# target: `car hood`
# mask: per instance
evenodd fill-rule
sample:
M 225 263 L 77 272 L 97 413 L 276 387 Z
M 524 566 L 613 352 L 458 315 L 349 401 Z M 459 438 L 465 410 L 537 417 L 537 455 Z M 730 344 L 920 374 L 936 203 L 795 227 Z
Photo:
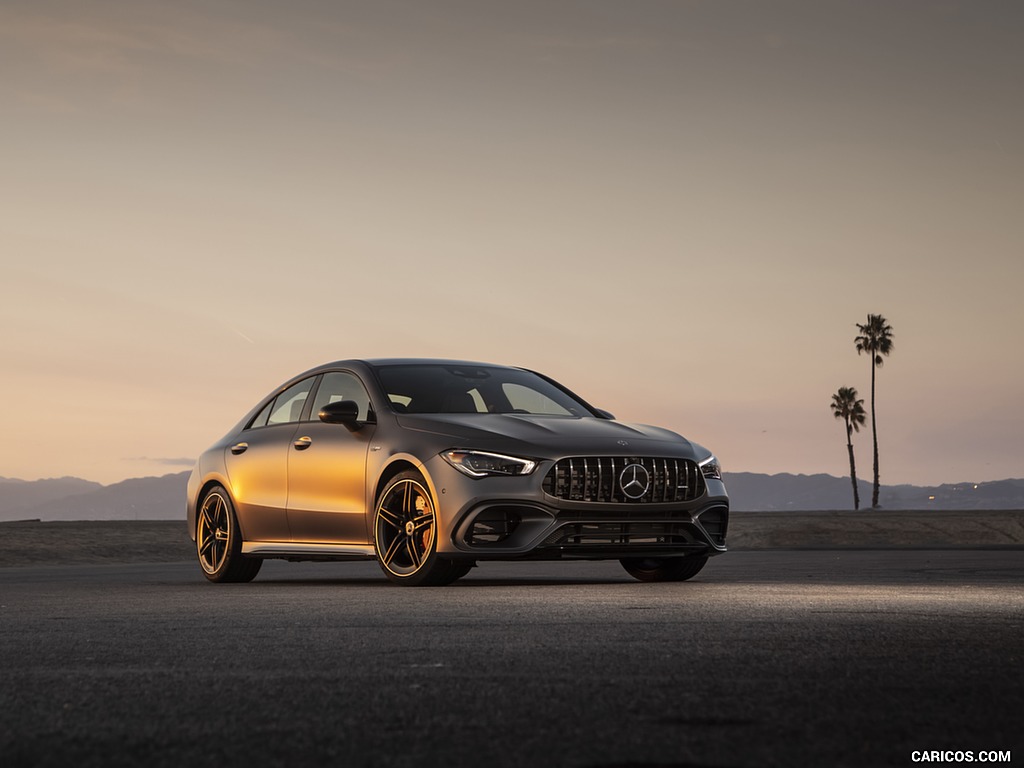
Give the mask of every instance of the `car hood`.
M 439 414 L 435 415 L 399 415 L 396 420 L 405 429 L 431 433 L 449 438 L 453 447 L 473 449 L 516 451 L 539 458 L 541 453 L 551 459 L 559 455 L 642 455 L 684 457 L 699 460 L 706 457 L 707 451 L 672 431 L 652 426 L 632 424 L 589 417 L 567 417 L 514 414 Z

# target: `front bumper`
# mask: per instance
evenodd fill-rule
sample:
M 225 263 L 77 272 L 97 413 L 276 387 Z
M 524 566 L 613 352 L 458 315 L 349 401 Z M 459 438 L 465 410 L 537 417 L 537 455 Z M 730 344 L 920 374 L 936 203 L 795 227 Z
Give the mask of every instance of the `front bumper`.
M 583 502 L 558 499 L 545 492 L 542 482 L 554 462 L 542 461 L 535 472 L 525 477 L 489 477 L 474 479 L 466 477 L 439 458 L 423 465 L 438 501 L 438 552 L 447 557 L 481 560 L 538 559 L 618 559 L 626 557 L 659 557 L 703 554 L 711 556 L 725 552 L 729 512 L 728 496 L 720 480 L 707 479 L 703 493 L 691 501 L 662 503 Z

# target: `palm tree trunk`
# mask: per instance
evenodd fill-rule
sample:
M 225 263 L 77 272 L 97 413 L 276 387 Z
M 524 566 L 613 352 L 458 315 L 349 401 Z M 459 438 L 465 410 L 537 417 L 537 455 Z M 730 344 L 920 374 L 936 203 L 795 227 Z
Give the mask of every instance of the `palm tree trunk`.
M 877 509 L 879 506 L 879 458 L 877 432 L 875 398 L 875 388 L 876 370 L 877 366 L 876 359 L 877 355 L 874 352 L 871 357 L 872 368 L 871 383 L 871 412 L 873 447 L 873 480 L 872 509 Z
M 855 511 L 859 510 L 859 494 L 855 466 L 855 457 L 852 442 L 852 432 L 851 423 L 847 420 L 848 451 L 849 455 L 851 476 L 853 488 Z

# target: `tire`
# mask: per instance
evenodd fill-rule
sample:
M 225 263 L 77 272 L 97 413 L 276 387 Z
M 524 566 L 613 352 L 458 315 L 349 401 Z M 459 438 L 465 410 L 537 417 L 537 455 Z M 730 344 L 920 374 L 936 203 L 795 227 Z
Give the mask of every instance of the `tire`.
M 661 558 L 629 558 L 620 560 L 623 567 L 628 573 L 639 581 L 648 582 L 659 582 L 682 581 L 688 580 L 700 572 L 708 560 L 707 556 L 694 555 L 696 556 Z
M 404 471 L 390 480 L 378 498 L 374 520 L 374 542 L 380 566 L 389 580 L 394 583 L 409 586 L 439 586 L 451 583 L 469 571 L 464 564 L 440 557 L 437 553 L 437 518 L 434 503 L 421 475 L 412 471 Z
M 209 581 L 221 583 L 240 583 L 252 581 L 262 566 L 262 559 L 247 557 L 241 554 L 242 539 L 230 496 L 224 488 L 218 485 L 213 487 L 204 497 L 197 514 L 196 551 L 200 566 Z

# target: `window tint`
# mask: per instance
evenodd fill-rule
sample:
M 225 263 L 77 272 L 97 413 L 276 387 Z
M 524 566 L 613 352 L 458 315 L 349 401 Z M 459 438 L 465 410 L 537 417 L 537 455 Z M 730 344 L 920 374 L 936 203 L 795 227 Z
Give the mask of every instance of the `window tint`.
M 567 408 L 563 407 L 547 396 L 530 387 L 517 383 L 506 382 L 502 386 L 503 391 L 514 411 L 550 415 L 572 415 Z
M 478 389 L 475 388 L 468 391 L 467 394 L 472 400 L 473 406 L 470 412 L 477 412 L 484 413 L 488 412 L 488 407 L 484 401 L 483 396 Z
M 280 394 L 275 400 L 267 422 L 268 426 L 299 421 L 304 406 L 314 379 L 310 378 L 297 383 Z
M 331 372 L 324 375 L 319 386 L 309 417 L 310 420 L 317 420 L 320 409 L 328 404 L 345 400 L 357 402 L 359 408 L 359 421 L 367 421 L 370 408 L 370 400 L 365 388 L 359 379 L 352 374 L 344 372 Z
M 497 367 L 426 364 L 398 364 L 381 366 L 376 369 L 380 381 L 394 409 L 399 412 L 420 413 L 522 413 L 559 416 L 593 416 L 588 408 L 569 394 L 538 375 L 523 370 Z
M 270 412 L 274 404 L 274 400 L 271 400 L 260 412 L 250 424 L 248 428 L 254 428 L 266 426 Z

